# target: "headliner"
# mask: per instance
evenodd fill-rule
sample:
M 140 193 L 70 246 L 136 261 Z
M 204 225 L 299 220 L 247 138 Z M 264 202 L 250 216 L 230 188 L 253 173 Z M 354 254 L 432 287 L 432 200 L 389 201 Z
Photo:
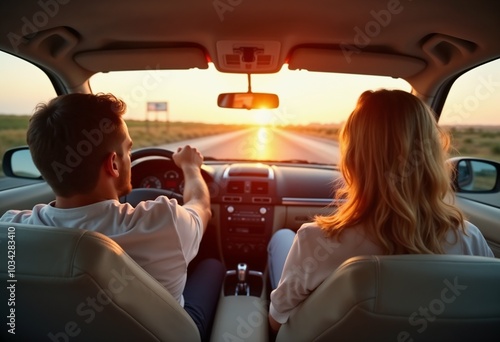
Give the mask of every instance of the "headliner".
M 276 72 L 286 63 L 292 68 L 312 70 L 377 74 L 406 78 L 420 95 L 433 97 L 442 82 L 471 67 L 500 56 L 499 22 L 500 1 L 481 2 L 448 0 L 363 0 L 359 1 L 323 0 L 312 2 L 292 0 L 216 0 L 212 1 L 202 0 L 183 1 L 159 0 L 132 1 L 128 0 L 45 0 L 29 2 L 12 0 L 0 1 L 0 49 L 35 62 L 47 71 L 69 91 L 88 91 L 87 79 L 95 72 L 119 69 L 140 69 L 159 65 L 164 69 L 205 68 L 207 62 L 213 62 L 217 69 L 224 72 L 248 72 L 244 69 L 232 69 L 223 63 L 224 59 L 219 43 L 226 41 L 245 44 L 275 42 L 279 48 L 269 50 L 275 63 L 251 72 Z

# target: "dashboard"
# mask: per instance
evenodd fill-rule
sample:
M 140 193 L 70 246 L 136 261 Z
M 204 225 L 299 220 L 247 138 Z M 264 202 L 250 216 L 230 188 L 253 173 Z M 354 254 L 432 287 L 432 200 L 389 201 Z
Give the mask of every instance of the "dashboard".
M 333 200 L 336 182 L 341 179 L 340 172 L 336 167 L 327 165 L 275 163 L 241 162 L 230 163 L 221 161 L 206 161 L 202 168 L 202 175 L 210 191 L 212 215 L 207 232 L 213 232 L 221 258 L 228 264 L 235 265 L 240 262 L 246 262 L 254 269 L 261 270 L 265 269 L 267 244 L 273 232 L 281 228 L 297 229 L 304 223 L 310 221 L 316 215 L 329 213 L 335 209 Z M 149 157 L 140 160 L 132 166 L 132 185 L 134 189 L 146 188 L 167 190 L 182 194 L 184 183 L 183 173 L 173 161 L 162 157 Z
M 183 190 L 184 180 L 182 170 L 176 166 L 173 161 L 165 158 L 149 158 L 143 162 L 137 164 L 132 167 L 132 188 L 141 188 L 162 189 L 176 192 L 182 194 Z

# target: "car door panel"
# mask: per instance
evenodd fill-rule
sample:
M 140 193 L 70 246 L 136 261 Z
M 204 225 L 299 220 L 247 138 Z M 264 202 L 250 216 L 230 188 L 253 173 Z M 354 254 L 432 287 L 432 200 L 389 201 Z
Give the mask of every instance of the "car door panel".
M 34 205 L 42 203 L 48 203 L 55 199 L 55 195 L 47 183 L 43 182 L 42 183 L 34 184 L 16 188 L 6 190 L 0 192 L 0 216 L 7 211 L 11 209 L 23 210 L 28 209 L 32 209 Z
M 487 241 L 490 247 L 497 258 L 500 258 L 500 224 L 498 220 L 500 216 L 500 208 L 487 205 L 462 197 L 457 193 L 456 199 L 456 203 L 462 210 L 469 221 L 478 227 Z

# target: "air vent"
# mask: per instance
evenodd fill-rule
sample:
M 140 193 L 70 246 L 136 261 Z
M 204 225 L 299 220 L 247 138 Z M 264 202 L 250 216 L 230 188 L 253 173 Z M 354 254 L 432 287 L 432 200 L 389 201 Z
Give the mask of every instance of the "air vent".
M 238 196 L 223 196 L 222 200 L 224 201 L 222 202 L 233 203 L 238 203 L 242 202 L 242 197 Z
M 268 194 L 268 183 L 266 182 L 252 182 L 251 185 L 251 193 L 256 194 Z
M 238 193 L 236 194 L 244 193 L 244 185 L 245 187 L 244 181 L 229 181 L 227 185 L 227 190 L 226 188 L 227 193 Z
M 273 200 L 269 197 L 253 197 L 252 200 L 253 203 L 261 204 L 262 203 L 271 203 L 272 201 Z

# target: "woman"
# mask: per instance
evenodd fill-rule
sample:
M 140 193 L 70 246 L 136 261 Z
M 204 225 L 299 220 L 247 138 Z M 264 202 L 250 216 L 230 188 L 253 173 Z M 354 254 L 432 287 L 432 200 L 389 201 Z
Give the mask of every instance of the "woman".
M 269 317 L 271 328 L 276 332 L 303 300 L 341 264 L 349 258 L 360 255 L 403 254 L 462 254 L 494 256 L 478 228 L 466 221 L 458 208 L 450 204 L 451 190 L 450 171 L 446 162 L 449 137 L 440 130 L 431 111 L 421 100 L 409 93 L 398 90 L 365 91 L 359 98 L 355 109 L 348 119 L 340 134 L 339 140 L 342 158 L 340 168 L 344 181 L 336 193 L 336 197 L 340 204 L 330 216 L 316 216 L 314 222 L 305 224 L 296 233 L 286 229 L 278 231 L 272 238 L 268 248 L 272 290 Z

